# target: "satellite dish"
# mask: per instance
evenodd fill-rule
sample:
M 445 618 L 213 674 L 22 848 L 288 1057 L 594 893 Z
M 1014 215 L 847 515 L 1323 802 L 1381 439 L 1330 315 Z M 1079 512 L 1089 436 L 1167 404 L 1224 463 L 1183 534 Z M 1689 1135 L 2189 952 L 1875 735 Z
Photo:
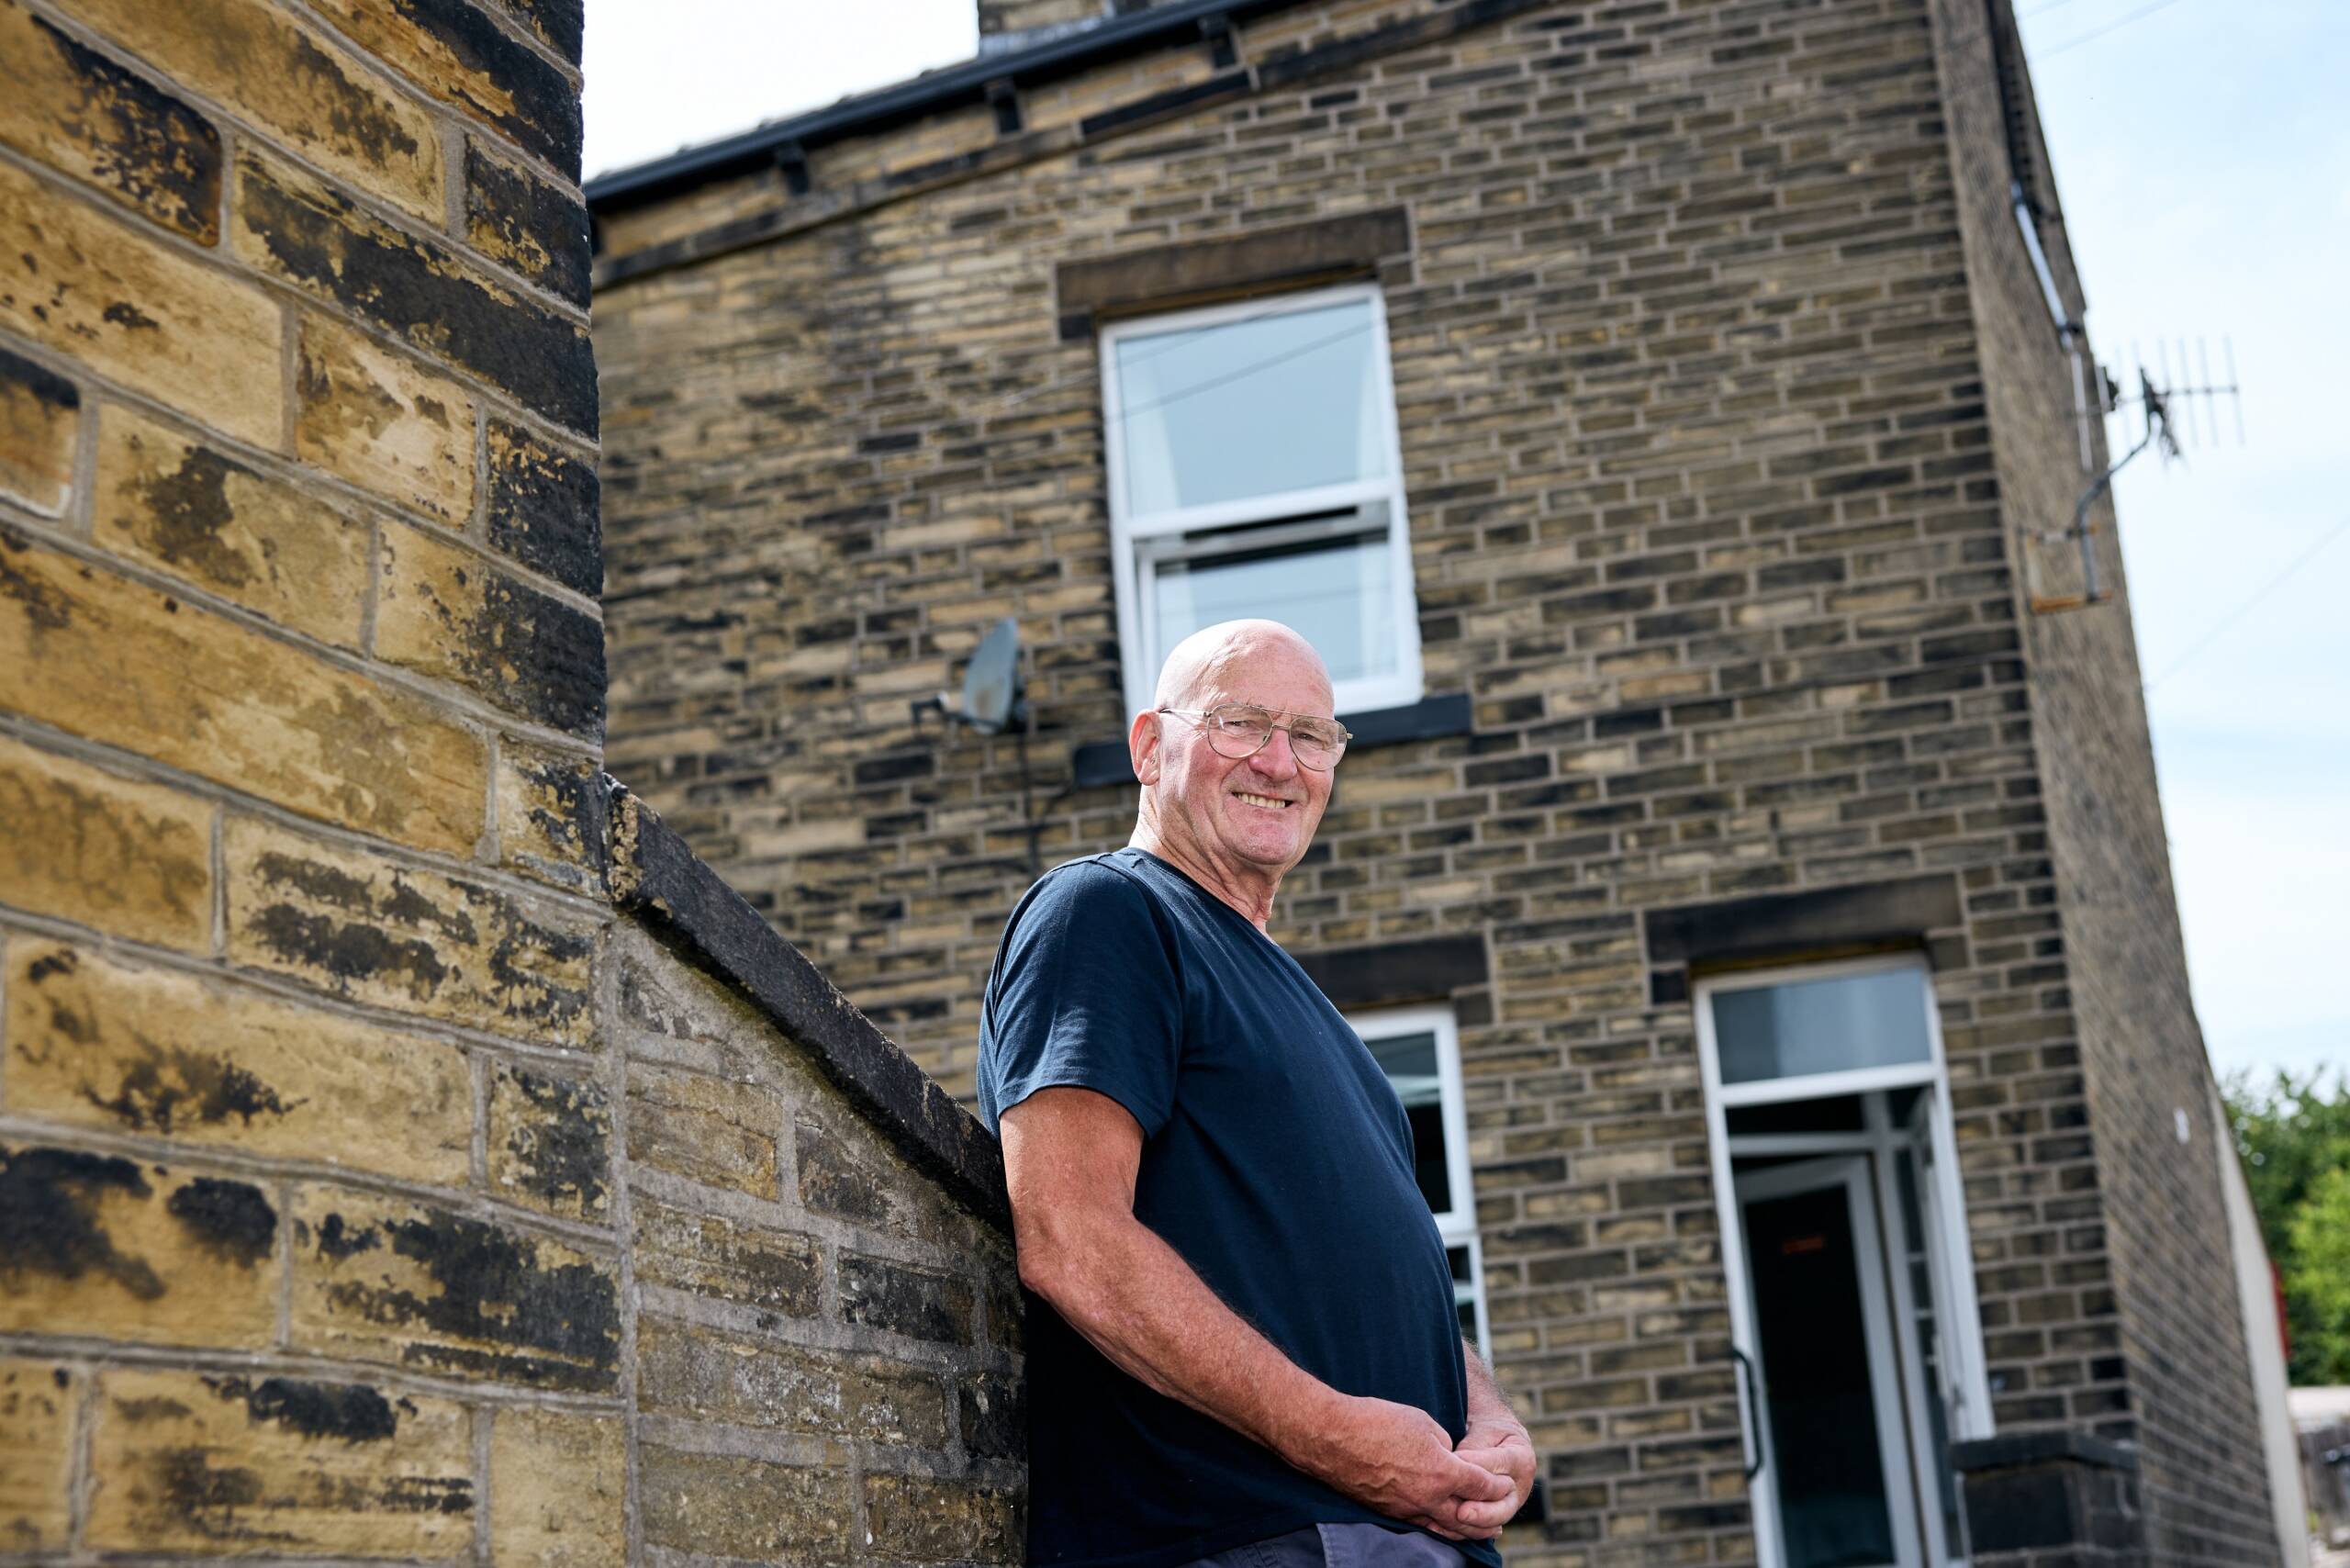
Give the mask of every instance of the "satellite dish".
M 990 736 L 1014 730 L 1024 734 L 1028 715 L 1020 663 L 1017 620 L 1008 617 L 999 621 L 979 644 L 968 662 L 958 705 L 943 693 L 913 703 L 917 724 L 923 712 L 934 711 Z

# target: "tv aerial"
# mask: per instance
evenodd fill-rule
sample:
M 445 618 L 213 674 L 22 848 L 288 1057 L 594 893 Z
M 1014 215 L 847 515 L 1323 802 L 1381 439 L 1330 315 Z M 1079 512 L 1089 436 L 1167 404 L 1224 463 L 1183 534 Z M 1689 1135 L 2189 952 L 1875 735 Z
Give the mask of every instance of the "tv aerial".
M 925 714 L 935 712 L 951 724 L 959 724 L 989 738 L 1009 733 L 1015 738 L 1021 782 L 1021 814 L 1028 843 L 1028 865 L 1031 877 L 1041 875 L 1040 841 L 1044 815 L 1032 810 L 1032 779 L 1025 742 L 1033 726 L 1015 618 L 1000 619 L 980 642 L 968 661 L 959 696 L 943 692 L 911 701 L 912 722 L 919 734 Z M 1046 813 L 1071 790 L 1067 786 L 1046 803 Z

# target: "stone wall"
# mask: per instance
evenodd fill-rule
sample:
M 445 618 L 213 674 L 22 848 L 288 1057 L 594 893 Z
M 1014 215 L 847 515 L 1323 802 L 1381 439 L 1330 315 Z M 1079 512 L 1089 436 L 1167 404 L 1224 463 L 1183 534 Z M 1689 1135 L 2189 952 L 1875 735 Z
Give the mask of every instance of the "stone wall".
M 2121 1350 L 2133 1368 L 2127 1391 L 2114 1390 L 2098 1429 L 2137 1444 L 2150 1552 L 2155 1561 L 2276 1562 L 2278 1548 L 2218 1159 L 2235 1158 L 2230 1129 L 2214 1114 L 2211 1073 L 2191 999 L 2114 511 L 2109 497 L 2091 511 L 2103 604 L 2028 620 L 2026 651 L 2065 966 L 2065 996 L 2078 1023 Z M 1997 87 L 1990 19 L 2008 25 L 2006 6 L 1942 0 L 1937 11 L 1980 353 L 2003 501 L 2020 532 L 2065 528 L 2082 493 L 2113 458 L 2095 420 L 2088 464 L 2080 455 L 2071 375 L 2005 191 L 2011 162 Z M 2022 155 L 2068 309 L 2080 321 L 2085 307 L 2063 239 L 2061 211 L 2033 124 L 2027 121 Z M 2087 586 L 2075 545 L 2031 543 L 2033 587 L 2051 598 L 2079 593 Z
M 605 700 L 586 212 L 578 196 L 577 6 L 0 0 L 0 1562 L 175 1556 L 614 1563 L 725 1551 L 828 1561 L 1005 1560 L 1017 1553 L 1017 1327 L 998 1171 L 984 1135 L 598 769 Z
M 2226 1260 L 2189 1255 L 2214 1238 L 2129 1174 L 2195 1064 L 2170 914 L 2130 925 L 2156 975 L 2141 1014 L 2112 1012 L 2130 971 L 2068 927 L 2167 902 L 2123 605 L 2025 630 L 2019 537 L 2060 485 L 2013 398 L 2061 392 L 2007 342 L 2025 318 L 1982 215 L 2004 210 L 2009 174 L 1952 128 L 1995 86 L 1983 51 L 1953 43 L 1959 0 L 1596 7 L 1548 0 L 1311 0 L 1237 17 L 1226 68 L 1195 35 L 1020 87 L 995 132 L 953 109 L 806 148 L 805 188 L 765 173 L 606 210 L 596 314 L 605 387 L 614 716 L 610 764 L 954 1092 L 969 1092 L 979 991 L 1003 917 L 1029 878 L 1014 745 L 913 728 L 907 701 L 946 686 L 995 617 L 1019 619 L 1039 729 L 1027 745 L 1046 863 L 1124 841 L 1132 787 L 1077 784 L 1076 752 L 1124 734 L 1095 338 L 1062 289 L 1147 252 L 1159 274 L 1237 240 L 1401 216 L 1404 241 L 1341 270 L 1380 283 L 1390 324 L 1428 692 L 1461 702 L 1460 723 L 1351 753 L 1315 850 L 1284 888 L 1274 935 L 1310 961 L 1386 983 L 1385 1001 L 1449 999 L 1459 1019 L 1494 1356 L 1544 1454 L 1549 1520 L 1511 1530 L 1513 1562 L 1566 1564 L 1731 1561 L 1752 1551 L 1683 930 L 1715 917 L 1790 933 L 1821 908 L 1892 909 L 1930 959 L 1944 1025 L 1998 1429 L 2094 1431 L 2127 1443 L 2159 1406 L 2194 1443 L 2258 1452 L 2213 1386 L 2233 1330 Z M 2253 1547 L 2220 1541 L 2150 1438 L 2144 1503 L 2168 1560 L 2232 1561 Z M 2132 903 L 2103 915 L 2063 881 L 2097 873 L 2088 780 L 2111 782 Z M 2197 1285 L 2124 1313 L 2116 1260 L 2131 1237 Z M 2156 1072 L 2138 1080 L 2129 1022 L 2165 1014 Z M 2156 1349 L 2208 1327 L 2177 1392 Z

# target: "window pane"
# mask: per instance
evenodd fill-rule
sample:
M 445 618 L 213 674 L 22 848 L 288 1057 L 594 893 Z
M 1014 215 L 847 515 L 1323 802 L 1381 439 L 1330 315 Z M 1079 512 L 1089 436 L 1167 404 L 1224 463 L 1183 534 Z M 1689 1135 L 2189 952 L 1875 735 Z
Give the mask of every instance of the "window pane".
M 1128 515 L 1140 516 L 1189 507 L 1353 481 L 1386 473 L 1384 422 L 1374 370 L 1374 322 L 1369 301 L 1356 301 L 1187 330 L 1121 338 L 1113 348 L 1121 418 L 1111 436 L 1121 446 Z
M 1448 1249 L 1447 1256 L 1454 1282 L 1456 1313 L 1463 1338 L 1478 1345 L 1482 1353 L 1483 1348 L 1476 1330 L 1476 1301 L 1478 1289 L 1469 1249 L 1463 1245 Z
M 1366 1045 L 1404 1103 L 1413 1140 L 1416 1181 L 1433 1214 L 1444 1215 L 1452 1209 L 1436 1036 L 1427 1032 L 1367 1040 Z
M 1181 639 L 1204 627 L 1236 618 L 1265 618 L 1280 621 L 1304 636 L 1325 661 L 1334 682 L 1394 674 L 1400 666 L 1393 616 L 1392 551 L 1384 532 L 1156 565 L 1152 577 L 1157 647 L 1151 650 L 1154 668 Z
M 1930 1060 L 1921 972 L 1904 969 L 1714 993 L 1711 1002 L 1723 1081 L 1729 1084 Z

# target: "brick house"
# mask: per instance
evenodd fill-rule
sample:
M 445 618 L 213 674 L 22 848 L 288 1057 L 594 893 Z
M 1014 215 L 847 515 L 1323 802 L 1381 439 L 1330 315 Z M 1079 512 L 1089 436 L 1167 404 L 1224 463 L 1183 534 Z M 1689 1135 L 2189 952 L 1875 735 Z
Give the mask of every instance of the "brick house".
M 2075 1551 L 2081 1561 L 2268 1564 L 2292 1557 L 2294 1504 L 2265 1462 L 2255 1342 L 2275 1329 L 2229 1254 L 2221 1133 L 2188 984 L 2111 508 L 2098 504 L 2087 554 L 2060 532 L 2108 458 L 2082 301 L 2008 0 L 980 0 L 977 60 L 593 182 L 613 769 L 953 1093 L 969 1092 L 979 991 L 1004 916 L 1037 865 L 1123 843 L 1134 812 L 1122 735 L 1167 646 L 1192 627 L 1243 612 L 1290 619 L 1323 647 L 1356 740 L 1314 853 L 1286 887 L 1273 931 L 1349 1013 L 1412 1106 L 1429 1198 L 1453 1247 L 1463 1316 L 1524 1409 L 1545 1462 L 1542 1503 L 1505 1542 L 1522 1563 L 1936 1564 Z M 1019 625 L 1032 725 L 990 738 L 913 716 L 1002 618 Z

